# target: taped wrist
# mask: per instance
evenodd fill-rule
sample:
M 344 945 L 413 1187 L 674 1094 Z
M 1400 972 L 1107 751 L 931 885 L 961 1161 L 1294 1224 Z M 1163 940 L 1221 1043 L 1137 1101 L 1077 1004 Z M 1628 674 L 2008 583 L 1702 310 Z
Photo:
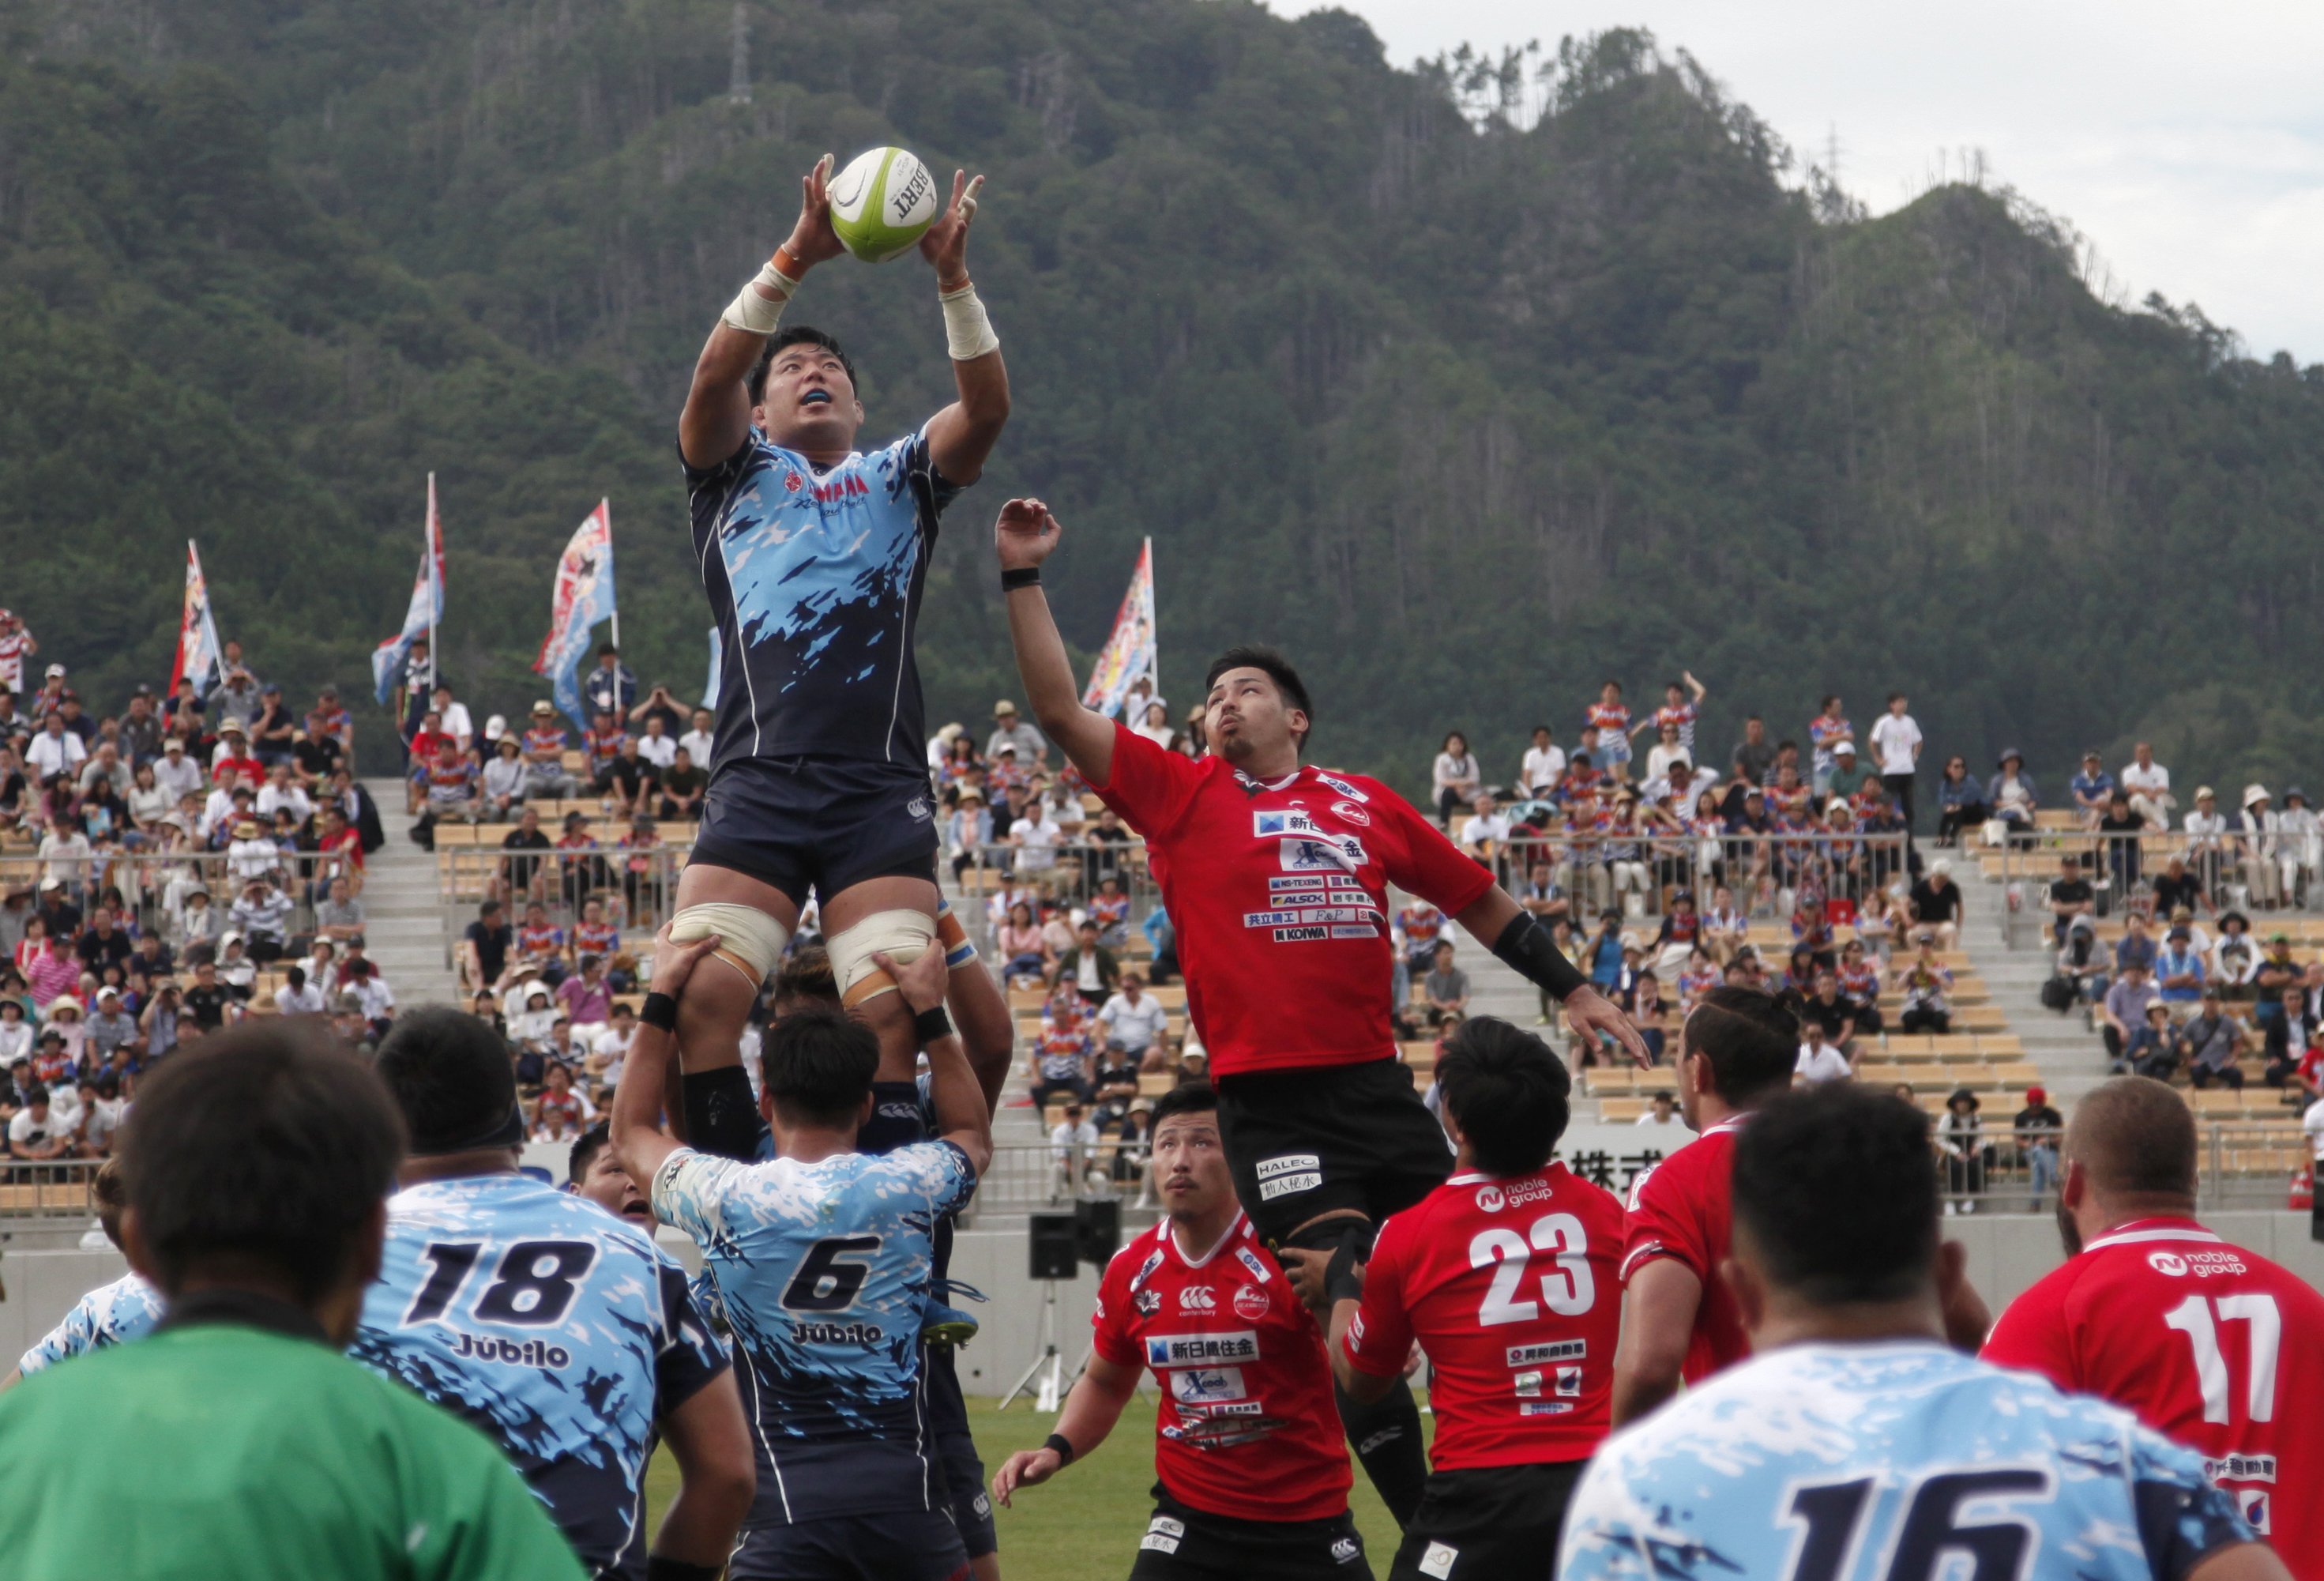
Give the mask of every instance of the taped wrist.
M 999 349 L 1000 342 L 992 330 L 987 312 L 972 282 L 955 291 L 939 293 L 939 300 L 946 328 L 949 356 L 955 361 L 969 361 Z
M 1358 1236 L 1351 1233 L 1334 1251 L 1327 1265 L 1323 1281 L 1327 1303 L 1334 1305 L 1343 1300 L 1360 1301 L 1363 1294 L 1363 1282 L 1358 1271 L 1360 1266 L 1357 1252 Z
M 782 273 L 771 258 L 751 282 L 746 283 L 723 314 L 721 321 L 739 331 L 771 337 L 779 326 L 783 310 L 800 282 Z M 754 288 L 763 285 L 773 294 L 771 300 Z
M 1588 986 L 1588 980 L 1557 948 L 1549 932 L 1530 914 L 1521 912 L 1507 925 L 1492 947 L 1493 955 L 1561 1003 L 1578 988 Z

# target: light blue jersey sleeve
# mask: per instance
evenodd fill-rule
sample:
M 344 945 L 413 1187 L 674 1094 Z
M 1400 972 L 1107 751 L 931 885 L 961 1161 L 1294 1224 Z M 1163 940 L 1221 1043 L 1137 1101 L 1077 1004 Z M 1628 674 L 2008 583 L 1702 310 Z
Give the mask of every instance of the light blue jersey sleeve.
M 17 1368 L 25 1378 L 70 1357 L 143 1336 L 158 1324 L 164 1311 L 161 1295 L 143 1278 L 133 1272 L 86 1294 L 63 1320 L 22 1358 Z
M 2218 1549 L 2256 1540 L 2229 1496 L 2208 1482 L 2200 1458 L 2141 1427 L 2126 1412 L 1925 1343 L 1784 1348 L 1745 1363 L 1605 1442 L 1574 1493 L 1561 1544 L 1557 1581 L 1925 1581 L 1973 1575 L 2033 1581 L 2178 1581 Z

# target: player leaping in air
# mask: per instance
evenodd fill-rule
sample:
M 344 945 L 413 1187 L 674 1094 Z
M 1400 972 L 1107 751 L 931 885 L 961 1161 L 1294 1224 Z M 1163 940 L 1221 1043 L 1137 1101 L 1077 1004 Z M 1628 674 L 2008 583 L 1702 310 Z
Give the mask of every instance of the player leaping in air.
M 965 246 L 979 185 L 956 173 L 951 202 L 918 244 L 935 270 L 959 398 L 911 433 L 868 454 L 855 448 L 865 416 L 851 360 L 829 334 L 778 323 L 810 266 L 840 254 L 825 189 L 829 155 L 804 179 L 801 211 L 788 238 L 727 309 L 701 352 L 678 427 L 696 549 L 724 652 L 711 778 L 697 839 L 677 892 L 676 939 L 719 938 L 716 966 L 691 975 L 677 1013 L 690 1134 L 715 1149 L 722 1116 L 752 1129 L 752 1099 L 738 1059 L 746 1018 L 813 888 L 843 996 L 880 1039 L 882 1081 L 911 1082 L 918 1048 L 911 1018 L 873 955 L 912 961 L 938 936 L 935 834 L 914 633 L 941 512 L 977 478 L 1010 413 L 1009 383 L 997 340 L 965 268 Z M 972 1051 L 1010 1036 L 1007 1007 L 986 978 L 982 994 L 962 996 L 960 1028 Z M 963 946 L 947 918 L 946 948 Z
M 1452 1152 L 1395 1054 L 1387 891 L 1395 884 L 1435 905 L 1528 979 L 1558 999 L 1582 1036 L 1610 1035 L 1647 1064 L 1643 1040 L 1620 1010 L 1592 989 L 1527 913 L 1405 800 L 1377 781 L 1302 766 L 1313 714 L 1296 671 L 1271 649 L 1234 648 L 1212 663 L 1205 683 L 1204 725 L 1213 755 L 1195 763 L 1083 707 L 1066 654 L 1038 584 L 1038 568 L 1056 549 L 1061 527 L 1039 500 L 1011 500 L 1001 509 L 995 532 L 1018 665 L 1039 723 L 1102 798 L 1146 838 L 1187 978 L 1189 1012 L 1209 1051 L 1219 1098 L 1219 1127 L 1240 1197 L 1262 1239 L 1303 1276 L 1303 1294 L 1321 1308 L 1323 1265 L 1343 1244 L 1360 1258 L 1377 1225 L 1428 1195 L 1452 1172 Z M 1400 1382 L 1369 1406 L 1341 1392 L 1342 1416 L 1368 1474 L 1400 1521 L 1410 1521 L 1426 1475 L 1411 1391 Z

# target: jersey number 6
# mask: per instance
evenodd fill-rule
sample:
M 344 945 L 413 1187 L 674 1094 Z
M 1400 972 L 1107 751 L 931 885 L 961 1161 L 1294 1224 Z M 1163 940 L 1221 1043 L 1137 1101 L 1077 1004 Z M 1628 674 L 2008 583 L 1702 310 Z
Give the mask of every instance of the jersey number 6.
M 1526 1321 L 1538 1318 L 1540 1308 L 1533 1300 L 1517 1298 L 1532 1252 L 1554 1253 L 1555 1264 L 1539 1278 L 1540 1293 L 1553 1313 L 1574 1317 L 1590 1311 L 1595 1300 L 1594 1277 L 1588 1262 L 1586 1229 L 1573 1214 L 1554 1213 L 1535 1221 L 1523 1238 L 1513 1229 L 1497 1227 L 1480 1232 L 1471 1239 L 1468 1255 L 1472 1269 L 1499 1262 L 1478 1314 L 1480 1327 Z
M 846 1253 L 876 1253 L 882 1243 L 878 1234 L 825 1238 L 813 1244 L 782 1296 L 782 1305 L 786 1309 L 821 1312 L 843 1311 L 851 1306 L 871 1271 L 865 1263 L 839 1261 Z

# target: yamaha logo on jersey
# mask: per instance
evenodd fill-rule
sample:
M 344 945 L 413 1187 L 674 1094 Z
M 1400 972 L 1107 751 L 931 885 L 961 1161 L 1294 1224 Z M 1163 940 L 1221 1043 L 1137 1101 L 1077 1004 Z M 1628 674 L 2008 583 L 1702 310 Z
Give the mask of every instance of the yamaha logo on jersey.
M 1499 1186 L 1488 1185 L 1479 1188 L 1476 1197 L 1476 1206 L 1481 1211 L 1487 1213 L 1497 1213 L 1502 1210 L 1506 1205 L 1506 1196 Z
M 2189 1265 L 2184 1258 L 2173 1253 L 2159 1251 L 2149 1254 L 2147 1261 L 2153 1271 L 2170 1277 L 2184 1277 L 2189 1271 Z
M 1210 1286 L 1190 1286 L 1180 1289 L 1177 1303 L 1182 1310 L 1205 1312 L 1214 1310 L 1216 1307 L 1215 1293 Z
M 1250 1321 L 1256 1321 L 1264 1318 L 1269 1310 L 1270 1304 L 1265 1293 L 1255 1286 L 1242 1285 L 1238 1287 L 1232 1300 L 1232 1308 L 1237 1316 Z

